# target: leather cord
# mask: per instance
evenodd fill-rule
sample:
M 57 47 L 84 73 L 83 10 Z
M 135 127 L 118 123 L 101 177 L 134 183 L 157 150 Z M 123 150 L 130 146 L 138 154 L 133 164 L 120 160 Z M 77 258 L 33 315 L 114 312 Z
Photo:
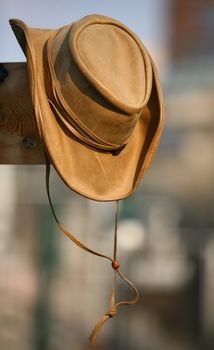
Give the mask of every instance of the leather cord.
M 90 248 L 81 242 L 60 223 L 56 215 L 51 198 L 49 181 L 50 179 L 50 164 L 49 157 L 45 151 L 46 171 L 46 186 L 47 194 L 52 213 L 57 224 L 60 230 L 79 247 L 90 253 L 108 260 L 111 261 L 112 267 L 114 271 L 109 309 L 102 317 L 97 323 L 92 332 L 89 338 L 91 344 L 95 344 L 98 335 L 101 329 L 107 320 L 117 315 L 117 307 L 124 305 L 129 305 L 137 303 L 139 297 L 139 293 L 136 287 L 120 272 L 119 267 L 119 263 L 117 260 L 117 237 L 118 225 L 119 203 L 118 199 L 116 202 L 115 219 L 114 242 L 114 249 L 113 258 L 106 255 L 98 252 Z M 116 293 L 117 275 L 125 282 L 126 282 L 133 291 L 135 295 L 133 299 L 116 302 Z

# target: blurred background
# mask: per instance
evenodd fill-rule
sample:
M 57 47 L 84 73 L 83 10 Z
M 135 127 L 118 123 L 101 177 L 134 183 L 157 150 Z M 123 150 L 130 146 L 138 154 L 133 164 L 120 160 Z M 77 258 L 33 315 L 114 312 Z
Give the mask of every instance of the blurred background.
M 24 20 L 31 26 L 55 28 L 74 21 L 87 14 L 98 13 L 113 17 L 130 27 L 141 39 L 152 55 L 160 73 L 165 99 L 166 114 L 165 127 L 158 152 L 151 167 L 135 194 L 121 203 L 119 226 L 119 258 L 122 270 L 140 289 L 140 301 L 138 305 L 122 308 L 118 317 L 109 321 L 99 335 L 97 349 L 110 350 L 210 350 L 214 348 L 214 131 L 214 64 L 214 0 L 134 0 L 130 1 L 46 0 L 0 0 L 0 35 L 1 41 L 0 62 L 13 62 L 25 60 L 9 26 L 8 19 L 14 17 Z M 48 350 L 69 349 L 76 350 L 89 349 L 87 338 L 96 322 L 107 309 L 111 288 L 112 270 L 108 263 L 81 250 L 59 232 L 52 217 L 46 195 L 44 166 L 16 166 L 0 165 L 0 349 L 15 350 Z M 113 248 L 114 214 L 114 203 L 98 203 L 85 199 L 66 188 L 53 171 L 51 179 L 51 186 L 58 218 L 80 239 L 94 248 L 107 254 L 112 254 Z M 130 296 L 125 286 L 119 283 L 117 292 L 118 298 Z

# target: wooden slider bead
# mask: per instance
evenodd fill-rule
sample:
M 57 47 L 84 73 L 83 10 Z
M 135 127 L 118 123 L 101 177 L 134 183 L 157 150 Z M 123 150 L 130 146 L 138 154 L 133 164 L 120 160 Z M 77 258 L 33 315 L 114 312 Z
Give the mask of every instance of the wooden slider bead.
M 120 266 L 119 262 L 116 260 L 112 262 L 112 265 L 113 269 L 118 270 Z

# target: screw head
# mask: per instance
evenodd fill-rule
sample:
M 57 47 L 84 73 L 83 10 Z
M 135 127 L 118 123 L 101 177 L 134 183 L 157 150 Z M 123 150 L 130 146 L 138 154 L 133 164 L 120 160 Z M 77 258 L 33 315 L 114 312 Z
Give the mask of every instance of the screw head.
M 31 149 L 35 148 L 36 144 L 36 142 L 34 138 L 32 137 L 25 137 L 23 140 L 23 144 L 26 149 Z

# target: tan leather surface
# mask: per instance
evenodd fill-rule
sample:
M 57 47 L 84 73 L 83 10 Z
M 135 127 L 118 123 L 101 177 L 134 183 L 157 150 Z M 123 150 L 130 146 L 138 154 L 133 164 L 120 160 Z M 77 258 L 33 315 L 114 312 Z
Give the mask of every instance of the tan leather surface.
M 55 30 L 32 29 L 19 20 L 11 20 L 12 27 L 22 48 L 26 55 L 27 59 L 32 99 L 36 114 L 37 124 L 53 164 L 64 182 L 73 190 L 89 198 L 102 201 L 125 198 L 133 193 L 150 164 L 157 147 L 163 126 L 163 101 L 161 89 L 156 69 L 150 57 L 142 43 L 130 30 L 120 23 L 107 17 L 96 15 L 87 16 L 71 25 Z

